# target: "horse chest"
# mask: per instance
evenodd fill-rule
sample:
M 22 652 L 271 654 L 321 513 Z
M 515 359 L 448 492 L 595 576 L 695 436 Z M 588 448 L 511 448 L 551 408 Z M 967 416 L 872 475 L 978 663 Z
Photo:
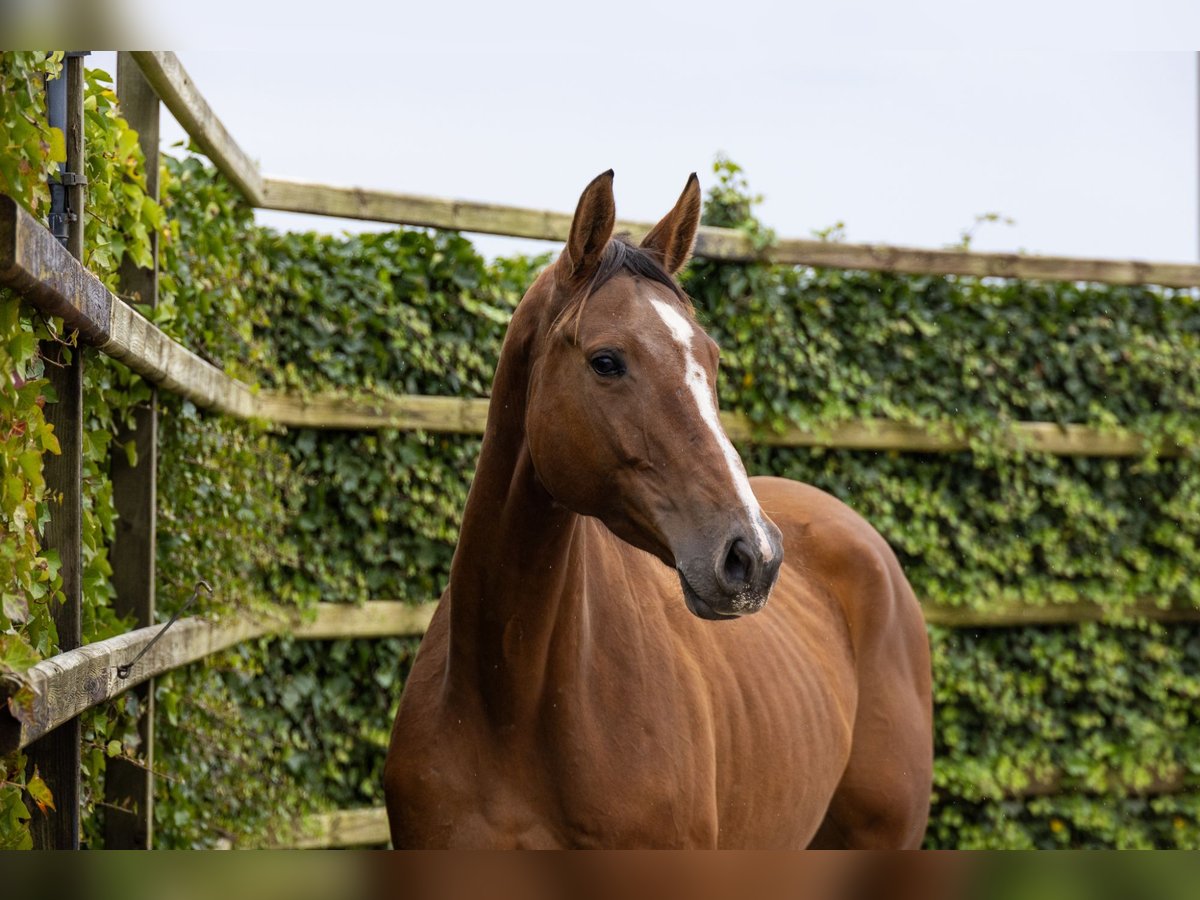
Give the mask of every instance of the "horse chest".
M 617 721 L 583 705 L 550 699 L 535 719 L 521 728 L 490 730 L 479 716 L 446 708 L 424 719 L 425 729 L 412 729 L 403 759 L 389 770 L 389 806 L 392 810 L 397 845 L 531 847 L 711 846 L 716 837 L 716 803 L 712 791 L 714 766 L 711 747 L 680 731 L 684 717 L 666 716 L 657 721 L 650 710 L 627 709 Z

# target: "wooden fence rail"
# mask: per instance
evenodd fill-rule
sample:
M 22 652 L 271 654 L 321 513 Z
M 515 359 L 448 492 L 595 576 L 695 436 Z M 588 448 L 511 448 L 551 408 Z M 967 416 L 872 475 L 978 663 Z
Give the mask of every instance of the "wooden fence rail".
M 734 229 L 703 226 L 698 231 L 695 253 L 699 257 L 735 262 L 766 261 L 779 264 L 915 274 L 954 275 L 1060 281 L 1087 281 L 1114 284 L 1155 284 L 1173 287 L 1200 287 L 1200 264 L 972 252 L 948 249 L 927 249 L 879 244 L 857 244 L 793 238 L 783 239 L 761 251 L 755 249 L 748 236 Z M 568 234 L 572 216 L 567 213 L 282 179 L 265 178 L 261 200 L 246 200 L 261 208 L 292 212 L 562 242 Z M 655 223 L 619 221 L 615 229 L 639 240 Z
M 283 613 L 215 622 L 196 617 L 182 618 L 138 661 L 126 678 L 121 678 L 117 668 L 127 664 L 153 640 L 162 626 L 150 626 L 62 653 L 38 663 L 19 676 L 10 676 L 0 681 L 0 756 L 23 748 L 89 708 L 117 696 L 151 678 L 199 660 L 247 640 L 270 635 L 288 634 L 303 639 L 367 638 L 424 634 L 435 604 L 416 605 L 392 601 L 376 601 L 364 606 L 333 603 L 320 603 L 312 620 L 296 618 Z

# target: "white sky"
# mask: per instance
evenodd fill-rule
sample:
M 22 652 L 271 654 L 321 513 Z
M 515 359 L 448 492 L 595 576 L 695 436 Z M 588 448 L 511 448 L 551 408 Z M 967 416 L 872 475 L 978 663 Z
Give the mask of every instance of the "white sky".
M 621 217 L 652 220 L 667 210 L 693 169 L 710 185 L 713 154 L 722 150 L 745 167 L 753 188 L 766 196 L 760 216 L 782 236 L 799 236 L 844 220 L 848 239 L 938 247 L 954 241 L 977 214 L 994 211 L 1017 220 L 1015 226 L 984 225 L 973 246 L 1054 254 L 1194 260 L 1198 251 L 1197 55 L 1186 48 L 1200 41 L 1200 2 L 1145 0 L 1136 5 L 1097 0 L 1085 5 L 1015 0 L 1005 3 L 796 3 L 688 4 L 686 15 L 665 5 L 544 3 L 409 5 L 350 0 L 333 5 L 296 0 L 280 15 L 261 3 L 213 0 L 203 5 L 157 4 L 155 34 L 171 36 L 184 65 L 235 138 L 269 175 L 569 211 L 588 179 L 613 166 Z M 362 223 L 262 212 L 259 219 L 280 228 L 363 229 Z M 538 242 L 477 238 L 488 254 L 547 248 Z M 1101 47 L 1177 46 L 1173 52 L 1081 51 L 1078 44 Z M 163 129 L 168 142 L 182 135 L 171 121 Z M 111 56 L 96 54 L 92 62 L 112 69 Z

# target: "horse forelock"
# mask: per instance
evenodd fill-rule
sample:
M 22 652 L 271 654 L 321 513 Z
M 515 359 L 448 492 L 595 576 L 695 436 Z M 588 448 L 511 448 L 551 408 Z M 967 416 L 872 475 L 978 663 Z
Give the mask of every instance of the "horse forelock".
M 551 330 L 572 326 L 577 330 L 579 320 L 588 299 L 614 278 L 623 273 L 668 287 L 689 317 L 694 318 L 694 307 L 692 301 L 654 253 L 643 249 L 634 244 L 624 235 L 612 238 L 606 246 L 595 274 L 570 296 L 551 324 Z

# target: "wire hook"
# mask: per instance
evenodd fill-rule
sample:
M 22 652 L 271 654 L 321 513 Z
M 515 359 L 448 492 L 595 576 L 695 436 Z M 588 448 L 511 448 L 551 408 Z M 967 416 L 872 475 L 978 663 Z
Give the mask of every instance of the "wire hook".
M 215 593 L 212 587 L 205 579 L 200 579 L 196 583 L 192 593 L 188 600 L 178 609 L 152 639 L 142 649 L 136 656 L 127 663 L 117 667 L 117 677 L 123 680 L 128 678 L 134 665 L 154 646 L 163 635 L 194 602 L 202 588 L 211 596 Z

